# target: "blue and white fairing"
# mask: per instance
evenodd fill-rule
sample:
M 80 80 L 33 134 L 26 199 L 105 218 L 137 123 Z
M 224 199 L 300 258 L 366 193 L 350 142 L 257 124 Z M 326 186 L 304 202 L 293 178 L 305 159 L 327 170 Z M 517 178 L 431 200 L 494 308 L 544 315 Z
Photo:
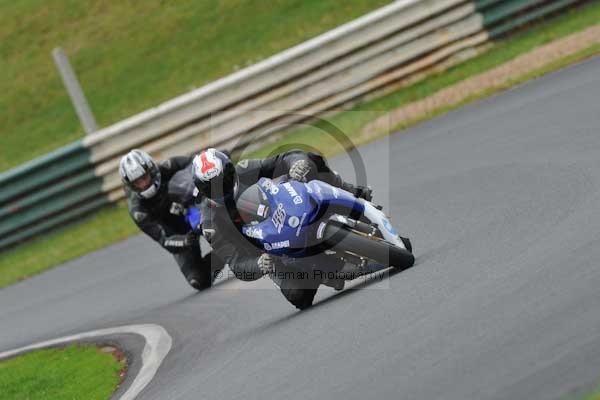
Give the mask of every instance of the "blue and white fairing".
M 269 253 L 277 255 L 284 254 L 295 257 L 307 256 L 306 251 L 315 240 L 315 235 L 319 228 L 316 223 L 325 207 L 338 206 L 342 209 L 355 211 L 360 216 L 365 210 L 364 202 L 357 199 L 350 193 L 317 180 L 306 183 L 295 181 L 277 183 L 267 178 L 261 178 L 257 183 L 268 201 L 268 218 L 261 222 L 254 224 L 247 224 L 242 227 L 242 233 L 246 236 L 254 239 Z M 265 210 L 259 210 L 258 214 L 262 214 Z M 264 204 L 257 207 L 266 207 Z

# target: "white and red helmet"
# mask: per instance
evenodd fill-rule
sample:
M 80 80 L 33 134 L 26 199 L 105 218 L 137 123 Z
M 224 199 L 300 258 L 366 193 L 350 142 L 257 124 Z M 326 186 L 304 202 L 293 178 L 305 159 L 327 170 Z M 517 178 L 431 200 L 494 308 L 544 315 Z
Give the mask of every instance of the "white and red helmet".
M 192 164 L 194 180 L 194 184 L 198 190 L 199 195 L 209 198 L 219 203 L 224 204 L 227 199 L 234 199 L 237 192 L 238 180 L 234 165 L 226 154 L 213 148 L 209 148 L 194 157 Z

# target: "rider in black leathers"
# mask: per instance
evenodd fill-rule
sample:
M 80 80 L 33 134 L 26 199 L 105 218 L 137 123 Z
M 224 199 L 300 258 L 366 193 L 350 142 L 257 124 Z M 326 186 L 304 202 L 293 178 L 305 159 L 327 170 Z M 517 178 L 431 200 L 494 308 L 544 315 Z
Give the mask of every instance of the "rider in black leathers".
M 188 283 L 198 291 L 210 287 L 218 267 L 211 268 L 211 254 L 202 258 L 198 239 L 184 219 L 183 214 L 185 199 L 181 198 L 181 194 L 169 191 L 169 186 L 174 175 L 190 166 L 193 157 L 174 157 L 163 161 L 157 164 L 148 154 L 140 150 L 133 150 L 122 158 L 120 165 L 120 172 L 128 202 L 129 213 L 136 224 L 142 231 L 156 241 L 166 250 L 174 256 L 175 260 Z M 152 185 L 142 190 L 135 186 L 129 175 L 136 172 L 143 173 L 139 179 L 149 178 Z
M 195 175 L 195 183 L 201 194 L 205 196 L 202 203 L 203 233 L 210 242 L 214 253 L 227 264 L 238 279 L 252 281 L 261 278 L 265 273 L 265 261 L 271 262 L 263 250 L 256 247 L 240 233 L 242 222 L 235 206 L 231 207 L 219 205 L 210 199 L 217 197 L 206 186 L 202 189 L 203 184 L 213 179 L 211 166 L 218 164 L 228 165 L 228 157 L 223 157 L 222 153 L 209 149 L 206 154 L 197 156 L 192 167 L 207 172 L 209 179 L 205 182 L 200 182 Z M 343 181 L 339 175 L 329 167 L 325 159 L 318 154 L 296 150 L 292 150 L 266 159 L 242 160 L 234 166 L 229 162 L 235 170 L 234 174 L 237 178 L 237 187 L 235 191 L 238 195 L 263 177 L 271 179 L 286 175 L 294 179 L 306 181 L 317 179 L 341 188 L 367 200 L 371 200 L 371 190 L 367 187 L 358 187 Z M 276 281 L 284 295 L 292 304 L 301 309 L 311 305 L 318 286 L 323 282 L 318 279 L 286 279 Z M 285 268 L 278 259 L 279 268 Z M 331 258 L 326 261 L 332 263 Z M 297 261 L 287 260 L 292 263 Z M 212 158 L 216 155 L 218 159 Z

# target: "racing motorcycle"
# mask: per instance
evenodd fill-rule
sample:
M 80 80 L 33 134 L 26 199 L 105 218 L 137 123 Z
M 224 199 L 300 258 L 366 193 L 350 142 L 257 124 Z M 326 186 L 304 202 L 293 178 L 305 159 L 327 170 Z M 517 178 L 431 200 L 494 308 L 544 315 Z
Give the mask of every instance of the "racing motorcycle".
M 303 258 L 321 254 L 343 261 L 344 268 L 335 273 L 344 280 L 350 280 L 375 271 L 391 267 L 401 271 L 411 267 L 415 263 L 415 258 L 380 207 L 357 197 L 348 192 L 318 180 L 303 183 L 298 181 L 287 181 L 283 178 L 274 179 L 261 178 L 257 183 L 244 190 L 235 203 L 243 222 L 242 234 L 250 241 L 267 253 L 288 258 Z M 199 208 L 191 205 L 185 214 L 186 221 L 197 233 L 201 233 L 202 214 Z
M 407 249 L 405 243 L 392 226 L 389 219 L 382 211 L 381 207 L 356 197 L 348 192 L 318 180 L 314 180 L 307 183 L 277 179 L 261 178 L 258 182 L 247 189 L 241 194 L 236 202 L 236 206 L 243 221 L 242 234 L 268 253 L 282 257 L 302 258 L 317 254 L 325 254 L 343 261 L 345 266 L 338 274 L 346 281 L 376 270 L 391 267 L 400 270 L 410 268 L 416 262 L 411 250 Z

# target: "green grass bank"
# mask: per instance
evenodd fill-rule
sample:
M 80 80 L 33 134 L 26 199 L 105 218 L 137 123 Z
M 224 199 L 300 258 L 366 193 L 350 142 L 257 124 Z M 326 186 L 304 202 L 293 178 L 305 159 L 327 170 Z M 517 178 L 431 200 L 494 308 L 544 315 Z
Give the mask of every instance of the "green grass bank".
M 109 399 L 119 385 L 124 367 L 124 360 L 119 360 L 112 354 L 103 352 L 97 347 L 92 345 L 86 346 L 72 345 L 64 348 L 39 350 L 0 362 L 0 397 L 4 399 L 23 400 L 68 400 L 77 399 L 100 400 Z
M 0 82 L 0 108 L 2 145 L 0 151 L 0 172 L 80 138 L 84 135 L 51 56 L 52 48 L 59 46 L 65 50 L 82 85 L 99 126 L 106 126 L 172 98 L 311 38 L 386 4 L 389 0 L 355 0 L 348 2 L 329 0 L 278 0 L 268 1 L 234 0 L 212 1 L 206 0 L 165 2 L 154 0 L 139 2 L 109 2 L 98 0 L 22 0 L 18 1 L 0 1 L 0 63 L 4 77 Z

